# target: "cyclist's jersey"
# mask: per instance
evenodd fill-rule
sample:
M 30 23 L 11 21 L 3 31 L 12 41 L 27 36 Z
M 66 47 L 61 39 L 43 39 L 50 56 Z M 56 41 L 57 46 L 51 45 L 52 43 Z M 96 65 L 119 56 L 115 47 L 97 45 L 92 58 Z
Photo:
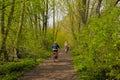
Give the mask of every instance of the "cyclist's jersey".
M 57 44 L 53 44 L 52 47 L 54 52 L 57 52 L 59 47 L 59 45 Z

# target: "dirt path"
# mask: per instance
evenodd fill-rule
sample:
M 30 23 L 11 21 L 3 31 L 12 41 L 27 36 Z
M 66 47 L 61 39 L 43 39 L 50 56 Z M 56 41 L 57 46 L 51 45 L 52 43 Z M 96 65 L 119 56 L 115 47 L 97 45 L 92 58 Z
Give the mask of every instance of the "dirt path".
M 69 54 L 60 53 L 59 56 L 58 60 L 57 62 L 53 62 L 52 58 L 50 58 L 46 60 L 42 63 L 40 64 L 32 70 L 28 72 L 26 72 L 23 76 L 18 79 L 19 80 L 79 80 L 76 78 L 75 71 L 74 72 L 73 67 L 71 59 L 71 55 Z

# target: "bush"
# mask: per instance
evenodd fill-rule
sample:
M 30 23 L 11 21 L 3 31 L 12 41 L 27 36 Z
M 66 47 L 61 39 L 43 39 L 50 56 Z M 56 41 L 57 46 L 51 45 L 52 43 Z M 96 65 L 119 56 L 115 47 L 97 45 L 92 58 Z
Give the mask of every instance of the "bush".
M 77 48 L 72 52 L 73 54 L 73 62 L 75 66 L 75 68 L 78 72 L 80 79 L 87 80 L 106 80 L 106 79 L 110 80 L 114 79 L 114 80 L 118 79 L 118 80 L 120 79 L 119 74 L 120 76 L 120 64 L 117 64 L 120 62 L 119 55 L 119 41 L 120 39 L 118 38 L 119 28 L 120 24 L 118 23 L 120 22 L 119 17 L 118 19 L 120 13 L 119 8 L 116 8 L 112 10 L 111 13 L 106 16 L 103 16 L 99 18 L 93 19 L 89 22 L 88 26 L 83 29 L 82 34 L 79 35 L 79 44 Z
M 35 54 L 34 52 L 34 54 L 32 53 L 26 54 L 28 55 L 24 54 L 27 56 L 25 56 L 18 60 L 20 61 L 16 62 L 8 62 L 2 65 L 0 65 L 0 80 L 16 80 L 18 76 L 22 75 L 22 73 L 33 68 L 34 67 L 39 63 L 43 61 L 44 59 L 49 57 L 50 55 L 51 57 L 51 52 L 49 52 L 43 49 L 41 49 L 36 52 L 40 52 Z

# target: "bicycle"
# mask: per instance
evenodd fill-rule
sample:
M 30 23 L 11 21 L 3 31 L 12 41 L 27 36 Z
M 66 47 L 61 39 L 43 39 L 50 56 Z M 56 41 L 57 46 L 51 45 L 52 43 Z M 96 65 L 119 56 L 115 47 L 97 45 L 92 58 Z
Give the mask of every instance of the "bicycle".
M 53 52 L 53 61 L 55 62 L 58 58 L 58 52 Z
M 67 54 L 69 50 L 69 47 L 67 45 L 65 48 L 65 53 Z

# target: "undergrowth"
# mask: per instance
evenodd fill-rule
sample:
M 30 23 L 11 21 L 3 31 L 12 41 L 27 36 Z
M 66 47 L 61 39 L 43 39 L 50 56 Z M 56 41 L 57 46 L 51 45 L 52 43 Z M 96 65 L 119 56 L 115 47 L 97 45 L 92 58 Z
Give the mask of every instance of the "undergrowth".
M 46 58 L 50 56 L 52 54 L 50 52 L 42 51 L 44 53 L 34 55 L 30 55 L 29 53 L 29 57 L 20 59 L 18 61 L 12 62 L 7 62 L 2 65 L 0 65 L 0 80 L 17 80 L 17 78 L 21 76 L 24 72 L 29 70 L 33 68 L 40 63 Z
M 79 41 L 77 47 L 74 48 L 77 48 L 72 51 L 73 59 L 74 66 L 77 72 L 78 72 L 78 77 L 79 75 L 80 80 L 120 80 L 120 38 L 118 37 L 119 35 L 120 29 L 119 31 L 120 23 L 119 15 L 120 13 L 120 9 L 118 8 L 113 8 L 110 13 L 105 16 L 101 16 L 100 18 L 95 18 L 91 20 L 87 26 L 83 29 L 82 34 L 79 35 Z

